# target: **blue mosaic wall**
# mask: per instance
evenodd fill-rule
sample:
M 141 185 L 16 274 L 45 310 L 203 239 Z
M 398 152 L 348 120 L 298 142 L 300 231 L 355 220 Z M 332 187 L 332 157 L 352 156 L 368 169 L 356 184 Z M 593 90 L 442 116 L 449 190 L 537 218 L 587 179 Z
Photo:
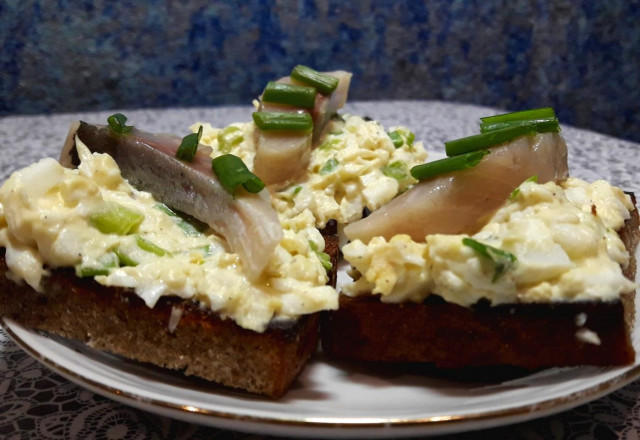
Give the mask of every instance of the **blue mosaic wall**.
M 248 104 L 262 89 L 266 81 L 286 74 L 298 62 L 325 70 L 341 68 L 355 73 L 350 99 L 433 99 L 473 103 L 512 109 L 553 105 L 564 122 L 640 142 L 640 6 L 638 1 L 546 1 L 524 0 L 498 1 L 363 1 L 325 0 L 213 2 L 202 0 L 166 1 L 108 1 L 0 0 L 0 115 L 97 109 Z

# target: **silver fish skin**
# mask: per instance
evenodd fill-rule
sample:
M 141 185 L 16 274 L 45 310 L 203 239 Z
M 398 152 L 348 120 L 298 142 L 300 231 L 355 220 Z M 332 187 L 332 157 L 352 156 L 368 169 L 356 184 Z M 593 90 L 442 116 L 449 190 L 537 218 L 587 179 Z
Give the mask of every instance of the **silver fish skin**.
M 307 133 L 283 132 L 268 132 L 255 129 L 256 154 L 254 160 L 254 171 L 266 184 L 276 188 L 286 186 L 304 176 L 309 162 L 312 148 L 321 136 L 329 120 L 346 102 L 352 74 L 344 71 L 324 72 L 324 73 L 338 78 L 339 82 L 337 87 L 331 95 L 324 95 L 317 93 L 313 108 L 305 109 L 292 106 L 261 102 L 258 111 L 266 111 L 300 113 L 309 113 L 313 121 L 313 132 Z M 305 85 L 291 80 L 290 76 L 277 80 L 278 83 Z
M 489 148 L 490 153 L 475 167 L 461 171 L 447 173 L 421 182 L 367 217 L 344 227 L 344 234 L 352 241 L 358 239 L 366 243 L 375 236 L 382 236 L 388 240 L 395 235 L 408 234 L 416 241 L 423 242 L 428 234 L 473 234 L 483 227 L 489 218 L 506 200 L 514 189 L 531 176 L 536 175 L 540 184 L 550 181 L 560 182 L 568 177 L 567 148 L 563 137 L 556 133 L 544 133 L 531 136 L 524 136 L 507 143 Z
M 154 134 L 135 129 L 125 135 L 113 134 L 108 126 L 94 125 L 80 121 L 72 124 L 59 161 L 65 167 L 76 167 L 79 161 L 75 145 L 75 135 L 93 152 L 110 154 L 118 165 L 124 178 L 137 189 L 149 192 L 158 200 L 175 209 L 190 215 L 207 224 L 216 232 L 226 239 L 232 251 L 238 253 L 250 279 L 258 278 L 283 235 L 282 229 L 275 211 L 271 204 L 269 192 L 265 188 L 255 195 L 239 187 L 234 197 L 223 188 L 211 168 L 210 148 L 201 144 L 192 163 L 187 163 L 176 158 L 175 154 L 181 142 L 181 137 L 168 134 Z

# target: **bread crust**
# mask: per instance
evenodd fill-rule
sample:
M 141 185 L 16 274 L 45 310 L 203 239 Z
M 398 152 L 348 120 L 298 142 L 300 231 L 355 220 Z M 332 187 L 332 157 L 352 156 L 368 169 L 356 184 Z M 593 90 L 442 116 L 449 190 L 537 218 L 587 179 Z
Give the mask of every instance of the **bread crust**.
M 129 289 L 102 286 L 90 278 L 78 278 L 72 269 L 55 269 L 43 281 L 44 293 L 39 293 L 24 283 L 18 284 L 8 279 L 4 249 L 0 249 L 0 315 L 14 320 L 22 325 L 80 341 L 96 349 L 106 351 L 139 361 L 146 362 L 209 380 L 225 386 L 275 398 L 282 396 L 318 347 L 319 314 L 304 315 L 295 321 L 273 323 L 263 334 L 242 328 L 230 319 L 225 319 L 191 301 L 172 297 L 162 297 L 154 308 L 149 308 L 142 299 Z M 336 268 L 337 250 L 337 237 L 324 237 L 328 244 L 326 249 Z M 181 310 L 180 318 L 174 329 L 170 328 L 172 311 Z
M 322 349 L 329 357 L 362 361 L 389 362 L 416 362 L 429 363 L 441 368 L 456 368 L 508 365 L 531 370 L 545 367 L 587 365 L 625 365 L 635 362 L 635 354 L 630 335 L 635 315 L 634 302 L 635 292 L 630 292 L 617 301 L 539 304 L 509 304 L 493 306 L 484 300 L 470 308 L 446 302 L 437 296 L 431 296 L 422 303 L 387 304 L 381 302 L 377 296 L 349 297 L 341 294 L 339 310 L 325 314 L 321 332 Z M 634 254 L 640 235 L 638 228 L 638 213 L 635 209 L 619 235 L 631 254 L 631 260 L 623 273 L 630 279 L 635 280 L 636 264 Z M 596 334 L 600 340 L 600 345 L 576 336 L 585 317 L 584 328 Z

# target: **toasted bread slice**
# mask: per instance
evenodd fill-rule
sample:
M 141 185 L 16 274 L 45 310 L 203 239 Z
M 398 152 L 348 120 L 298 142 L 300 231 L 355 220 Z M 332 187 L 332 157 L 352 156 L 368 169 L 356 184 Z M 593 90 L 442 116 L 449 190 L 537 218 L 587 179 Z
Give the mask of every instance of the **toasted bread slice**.
M 0 255 L 0 315 L 14 320 L 22 325 L 83 342 L 94 348 L 163 367 L 174 369 L 230 387 L 275 398 L 282 396 L 312 355 L 316 352 L 318 343 L 319 313 L 303 316 L 296 321 L 272 324 L 263 334 L 244 329 L 230 319 L 221 319 L 219 315 L 203 308 L 194 302 L 170 297 L 162 297 L 154 308 L 147 307 L 143 300 L 130 290 L 103 286 L 89 278 L 78 278 L 72 269 L 56 269 L 43 281 L 44 293 L 38 293 L 25 283 L 17 284 L 6 277 L 7 267 L 2 248 Z M 330 254 L 335 269 L 338 251 L 337 237 L 327 235 L 325 252 Z
M 420 303 L 391 304 L 382 302 L 375 296 L 353 298 L 341 295 L 339 310 L 326 314 L 321 331 L 322 350 L 331 357 L 351 360 L 385 362 L 422 362 L 445 368 L 456 368 L 507 365 L 533 369 L 556 366 L 595 365 L 626 365 L 634 362 L 635 354 L 630 335 L 634 319 L 634 291 L 613 302 L 586 302 L 539 304 L 510 304 L 493 307 L 483 301 L 470 308 L 448 303 L 435 295 Z M 631 252 L 631 261 L 623 273 L 630 279 L 635 279 L 636 267 L 634 252 L 640 236 L 637 208 L 619 233 L 626 247 Z

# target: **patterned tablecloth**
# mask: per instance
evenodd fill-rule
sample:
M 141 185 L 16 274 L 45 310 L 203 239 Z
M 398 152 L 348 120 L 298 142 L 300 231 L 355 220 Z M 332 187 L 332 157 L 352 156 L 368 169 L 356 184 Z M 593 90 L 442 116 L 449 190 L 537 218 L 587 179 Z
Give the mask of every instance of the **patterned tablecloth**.
M 147 439 L 261 438 L 260 434 L 248 434 L 192 424 L 133 408 L 89 391 L 65 379 L 41 364 L 22 350 L 0 328 L 0 438 L 15 439 L 29 438 L 48 439 Z M 533 439 L 564 438 L 579 439 L 640 438 L 640 381 L 634 381 L 613 393 L 563 412 L 516 424 L 472 432 L 449 434 L 446 438 L 474 439 L 479 438 L 512 438 Z M 436 102 L 363 102 L 349 105 L 347 112 L 370 116 L 387 126 L 402 124 L 412 128 L 430 151 L 441 150 L 443 141 L 477 132 L 476 123 L 478 117 L 492 113 L 492 109 Z M 0 181 L 4 181 L 13 171 L 46 156 L 57 156 L 70 122 L 79 118 L 90 121 L 104 121 L 112 111 L 86 114 L 8 117 L 0 119 Z M 571 175 L 589 180 L 603 178 L 628 190 L 640 193 L 638 151 L 639 145 L 587 131 L 565 127 L 563 132 L 569 147 Z M 185 133 L 189 125 L 197 121 L 206 121 L 218 126 L 236 121 L 249 120 L 251 107 L 226 107 L 228 108 L 149 110 L 126 111 L 127 115 L 139 126 L 152 131 Z

